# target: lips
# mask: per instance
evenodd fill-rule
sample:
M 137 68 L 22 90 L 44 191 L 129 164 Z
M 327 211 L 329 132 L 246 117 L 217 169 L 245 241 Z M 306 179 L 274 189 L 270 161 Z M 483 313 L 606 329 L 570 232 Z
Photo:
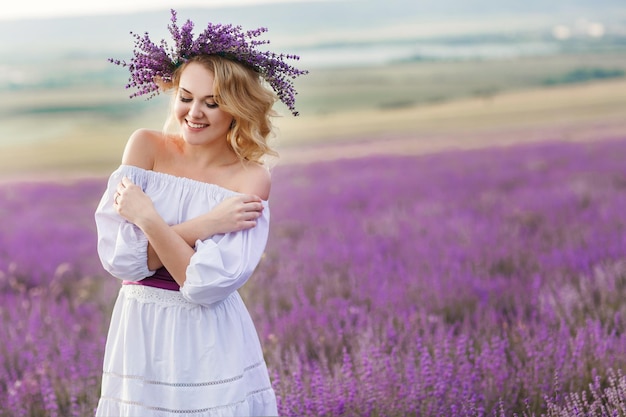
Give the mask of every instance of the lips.
M 188 120 L 186 120 L 187 125 L 192 129 L 202 129 L 208 126 L 208 124 L 203 124 L 191 122 Z

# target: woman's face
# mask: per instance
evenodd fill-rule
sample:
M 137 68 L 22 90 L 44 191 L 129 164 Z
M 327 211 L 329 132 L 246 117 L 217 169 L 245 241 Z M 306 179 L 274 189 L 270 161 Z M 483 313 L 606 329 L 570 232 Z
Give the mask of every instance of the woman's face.
M 234 117 L 219 108 L 214 99 L 213 90 L 214 78 L 212 73 L 199 63 L 193 62 L 185 67 L 180 77 L 174 110 L 175 116 L 180 126 L 184 140 L 190 144 L 199 145 L 214 143 L 221 141 L 226 145 L 226 137 Z

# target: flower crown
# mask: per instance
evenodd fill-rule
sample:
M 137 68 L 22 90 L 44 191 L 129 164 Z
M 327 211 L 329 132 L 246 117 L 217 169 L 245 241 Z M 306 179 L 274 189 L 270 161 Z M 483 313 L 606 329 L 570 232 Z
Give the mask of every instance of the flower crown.
M 172 9 L 171 23 L 168 27 L 176 46 L 171 48 L 163 39 L 159 46 L 151 41 L 147 32 L 142 36 L 131 32 L 135 40 L 135 48 L 130 62 L 110 58 L 109 62 L 129 68 L 130 78 L 126 88 L 138 88 L 136 92 L 132 94 L 131 98 L 150 93 L 148 100 L 159 93 L 157 80 L 170 81 L 175 70 L 190 58 L 199 55 L 217 55 L 240 63 L 253 69 L 263 77 L 273 89 L 279 98 L 291 111 L 294 116 L 299 115 L 295 108 L 295 97 L 296 93 L 292 80 L 309 72 L 294 67 L 283 61 L 287 59 L 299 60 L 297 55 L 276 54 L 268 51 L 257 50 L 257 46 L 269 44 L 269 40 L 255 40 L 268 28 L 260 28 L 243 32 L 241 26 L 226 25 L 209 23 L 206 29 L 194 40 L 192 32 L 194 24 L 189 19 L 179 30 L 176 11 Z

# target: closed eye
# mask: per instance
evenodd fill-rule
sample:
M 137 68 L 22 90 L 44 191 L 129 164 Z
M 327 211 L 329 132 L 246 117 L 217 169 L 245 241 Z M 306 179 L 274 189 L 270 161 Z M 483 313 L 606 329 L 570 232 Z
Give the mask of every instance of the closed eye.
M 193 96 L 191 92 L 183 87 L 179 87 L 180 98 L 181 102 L 185 103 L 189 103 L 193 101 L 194 100 L 188 96 L 192 96 Z M 206 106 L 211 109 L 215 109 L 216 108 L 220 106 L 216 103 L 212 102 L 206 102 Z M 212 95 L 208 95 L 203 98 L 205 100 L 210 99 L 214 99 L 214 95 L 210 94 Z M 186 95 L 189 97 L 185 97 L 183 96 L 184 93 Z
M 219 107 L 220 106 L 216 103 L 206 103 L 206 106 L 211 109 L 214 109 Z M 180 97 L 180 101 L 184 103 L 189 103 L 193 101 L 193 99 L 191 98 Z

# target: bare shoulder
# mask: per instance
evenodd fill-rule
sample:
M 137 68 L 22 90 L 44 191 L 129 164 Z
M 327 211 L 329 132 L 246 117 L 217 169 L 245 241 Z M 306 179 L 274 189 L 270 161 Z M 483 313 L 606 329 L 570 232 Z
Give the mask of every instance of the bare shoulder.
M 155 157 L 161 147 L 164 146 L 164 135 L 158 131 L 146 129 L 139 129 L 131 134 L 125 148 L 122 159 L 122 164 L 135 166 L 141 168 L 150 170 L 154 168 Z
M 254 162 L 244 162 L 242 169 L 240 169 L 238 176 L 237 174 L 238 191 L 245 194 L 251 194 L 256 195 L 266 201 L 269 197 L 271 186 L 271 173 L 267 167 Z

